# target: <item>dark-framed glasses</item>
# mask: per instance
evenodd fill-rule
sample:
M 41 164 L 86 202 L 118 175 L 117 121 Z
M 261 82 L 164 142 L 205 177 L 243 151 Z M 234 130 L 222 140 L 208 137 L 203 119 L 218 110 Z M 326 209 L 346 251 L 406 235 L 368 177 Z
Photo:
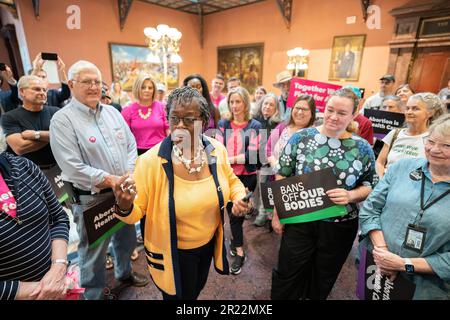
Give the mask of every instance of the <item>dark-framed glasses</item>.
M 171 116 L 170 115 L 169 120 L 172 125 L 178 125 L 180 122 L 181 120 L 187 126 L 192 126 L 197 121 L 201 121 L 199 118 L 195 117 L 185 117 Z

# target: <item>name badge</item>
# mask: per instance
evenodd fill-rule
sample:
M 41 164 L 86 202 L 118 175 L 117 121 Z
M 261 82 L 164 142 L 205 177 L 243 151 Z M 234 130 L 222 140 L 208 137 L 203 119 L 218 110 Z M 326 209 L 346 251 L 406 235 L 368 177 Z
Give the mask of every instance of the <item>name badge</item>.
M 427 232 L 426 229 L 413 224 L 409 224 L 407 228 L 404 244 L 404 247 L 411 250 L 415 251 L 419 253 L 422 253 Z

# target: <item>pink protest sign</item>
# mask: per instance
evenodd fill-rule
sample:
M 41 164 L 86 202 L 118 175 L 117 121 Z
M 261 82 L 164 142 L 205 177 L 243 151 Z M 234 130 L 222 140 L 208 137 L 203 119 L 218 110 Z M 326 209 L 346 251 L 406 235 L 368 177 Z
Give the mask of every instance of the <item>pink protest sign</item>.
M 289 96 L 287 102 L 287 107 L 290 108 L 292 107 L 295 100 L 302 94 L 307 94 L 312 95 L 316 103 L 317 108 L 319 112 L 323 112 L 325 107 L 326 102 L 326 98 L 337 90 L 341 88 L 341 86 L 322 82 L 307 80 L 299 78 L 293 78 L 291 81 Z

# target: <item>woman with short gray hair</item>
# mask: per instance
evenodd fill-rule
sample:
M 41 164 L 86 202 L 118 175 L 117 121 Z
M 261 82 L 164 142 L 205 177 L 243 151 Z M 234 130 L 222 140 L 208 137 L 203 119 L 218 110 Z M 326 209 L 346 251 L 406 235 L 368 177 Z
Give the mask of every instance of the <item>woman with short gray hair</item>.
M 438 96 L 432 93 L 427 92 L 423 93 L 418 93 L 413 95 L 409 98 L 406 106 L 405 117 L 406 128 L 393 130 L 383 138 L 384 145 L 377 159 L 376 164 L 377 173 L 381 178 L 385 173 L 386 169 L 392 164 L 400 159 L 405 158 L 417 157 L 424 158 L 425 154 L 423 139 L 428 136 L 428 128 L 433 121 L 446 112 L 442 103 Z

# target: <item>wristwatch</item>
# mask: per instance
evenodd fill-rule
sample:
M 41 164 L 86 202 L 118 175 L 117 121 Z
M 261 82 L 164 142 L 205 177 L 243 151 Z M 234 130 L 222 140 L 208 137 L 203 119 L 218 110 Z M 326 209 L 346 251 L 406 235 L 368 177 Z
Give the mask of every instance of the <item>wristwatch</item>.
M 414 266 L 412 262 L 409 258 L 404 258 L 404 260 L 405 270 L 407 274 L 414 274 Z
M 39 140 L 40 138 L 40 131 L 35 131 L 34 135 L 35 133 L 35 140 Z

